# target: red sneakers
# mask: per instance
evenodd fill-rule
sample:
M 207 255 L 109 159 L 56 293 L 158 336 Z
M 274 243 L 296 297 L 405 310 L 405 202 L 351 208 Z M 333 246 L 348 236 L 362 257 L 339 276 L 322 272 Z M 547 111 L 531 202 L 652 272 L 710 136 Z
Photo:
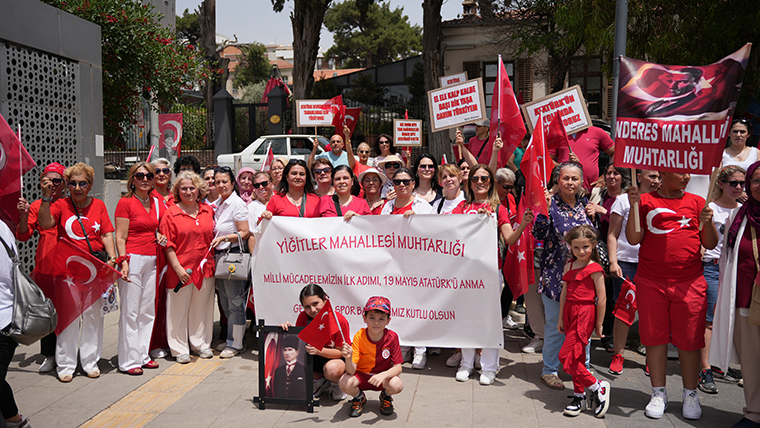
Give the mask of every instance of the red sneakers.
M 612 374 L 618 375 L 622 374 L 623 369 L 624 357 L 620 354 L 613 355 L 611 363 L 608 371 Z

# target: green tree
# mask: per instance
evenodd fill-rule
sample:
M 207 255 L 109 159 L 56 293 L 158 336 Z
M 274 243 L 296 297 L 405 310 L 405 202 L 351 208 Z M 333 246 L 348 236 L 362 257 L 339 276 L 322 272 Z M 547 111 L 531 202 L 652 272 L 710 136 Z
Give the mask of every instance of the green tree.
M 376 84 L 371 74 L 365 73 L 361 73 L 356 79 L 352 79 L 352 88 L 346 95 L 347 98 L 353 101 L 369 105 L 383 105 L 385 101 L 384 96 L 388 89 Z
M 197 46 L 200 38 L 200 29 L 199 18 L 197 12 L 190 13 L 188 9 L 185 9 L 182 16 L 176 16 L 175 22 L 175 26 L 178 40 L 187 40 L 188 43 Z
M 403 12 L 403 6 L 391 10 L 389 3 L 365 3 L 366 13 L 361 10 L 362 1 L 347 0 L 330 8 L 325 15 L 324 22 L 326 28 L 334 34 L 334 45 L 326 52 L 327 56 L 342 60 L 345 68 L 374 67 L 420 53 L 422 46 L 422 29 L 417 25 L 411 25 L 408 18 Z
M 313 99 L 329 99 L 334 97 L 340 94 L 340 91 L 331 79 L 322 77 L 314 83 L 310 98 Z
M 411 96 L 411 102 L 414 104 L 425 104 L 427 100 L 424 78 L 424 65 L 423 61 L 418 61 L 414 64 L 412 74 L 404 79 L 408 85 L 409 92 Z
M 164 112 L 178 101 L 183 89 L 189 89 L 198 81 L 212 74 L 218 74 L 220 70 L 210 70 L 200 55 L 196 46 L 177 40 L 171 30 L 160 25 L 153 7 L 129 0 L 101 0 L 94 2 L 83 0 L 44 0 L 44 2 L 79 17 L 101 26 L 102 46 L 104 132 L 108 146 L 118 145 L 122 140 L 123 128 L 135 122 L 136 118 L 135 112 L 139 110 L 143 97 Z
M 240 87 L 260 82 L 269 77 L 271 67 L 267 57 L 266 47 L 262 43 L 254 42 L 240 48 L 244 56 L 235 70 L 234 86 Z

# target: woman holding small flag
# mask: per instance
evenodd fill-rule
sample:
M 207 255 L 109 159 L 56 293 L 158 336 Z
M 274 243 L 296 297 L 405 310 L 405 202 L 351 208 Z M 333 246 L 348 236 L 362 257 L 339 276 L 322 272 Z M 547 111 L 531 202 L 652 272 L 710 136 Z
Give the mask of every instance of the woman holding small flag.
M 211 254 L 210 245 L 214 237 L 214 211 L 206 204 L 198 203 L 206 197 L 206 185 L 196 173 L 184 171 L 179 174 L 172 190 L 176 203 L 170 207 L 161 222 L 160 231 L 167 239 L 165 253 L 170 268 L 166 273 L 167 295 L 167 318 L 166 323 L 169 348 L 178 363 L 184 364 L 190 362 L 190 352 L 196 353 L 202 358 L 212 358 L 213 354 L 210 348 L 213 334 L 214 261 Z
M 301 290 L 299 298 L 304 311 L 298 314 L 295 327 L 307 327 L 313 322 L 324 323 L 329 326 L 336 326 L 338 331 L 328 331 L 330 335 L 329 340 L 320 350 L 308 343 L 316 343 L 312 340 L 324 342 L 304 329 L 298 337 L 307 342 L 306 352 L 313 356 L 313 366 L 314 378 L 313 395 L 315 399 L 329 388 L 331 400 L 339 401 L 345 399 L 346 395 L 340 388 L 338 382 L 345 371 L 345 363 L 342 358 L 340 348 L 344 343 L 351 344 L 350 337 L 350 328 L 348 322 L 344 316 L 334 311 L 325 292 L 319 285 L 309 284 Z M 286 332 L 292 324 L 285 322 L 280 325 Z

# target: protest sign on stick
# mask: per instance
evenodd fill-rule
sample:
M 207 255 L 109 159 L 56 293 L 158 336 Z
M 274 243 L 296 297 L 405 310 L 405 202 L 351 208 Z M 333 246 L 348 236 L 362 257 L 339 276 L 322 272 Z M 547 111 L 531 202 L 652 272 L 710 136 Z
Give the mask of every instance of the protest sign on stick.
M 466 71 L 456 74 L 445 76 L 440 77 L 440 86 L 441 88 L 457 84 L 462 83 L 468 80 Z
M 396 146 L 422 146 L 422 121 L 410 119 L 406 120 L 400 119 L 394 119 L 394 141 Z
M 567 134 L 579 132 L 592 126 L 591 119 L 586 106 L 586 103 L 579 85 L 576 85 L 561 91 L 553 93 L 547 96 L 522 105 L 521 108 L 523 115 L 529 127 L 530 132 L 533 132 L 540 114 L 543 119 L 543 125 L 547 128 L 557 114 L 561 115 L 563 125 Z
M 463 83 L 428 91 L 428 102 L 430 115 L 431 133 L 472 123 L 486 118 L 485 100 L 481 77 Z
M 329 104 L 330 100 L 296 100 L 297 122 L 297 126 L 301 127 L 333 126 L 333 110 Z

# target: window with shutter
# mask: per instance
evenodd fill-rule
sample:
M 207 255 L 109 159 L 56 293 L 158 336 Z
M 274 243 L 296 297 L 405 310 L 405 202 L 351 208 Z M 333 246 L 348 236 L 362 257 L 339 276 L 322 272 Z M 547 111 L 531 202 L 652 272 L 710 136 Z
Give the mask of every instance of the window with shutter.
M 463 62 L 463 70 L 467 72 L 468 79 L 473 79 L 481 77 L 481 66 L 479 61 L 471 61 L 469 62 Z
M 528 102 L 532 101 L 533 83 L 533 61 L 531 57 L 526 59 L 518 59 L 516 66 L 517 66 L 516 81 L 517 79 L 516 95 L 523 93 L 523 102 Z
M 606 98 L 607 102 L 606 115 L 606 120 L 611 120 L 612 116 L 613 98 L 613 88 L 611 80 L 607 85 L 606 90 Z

